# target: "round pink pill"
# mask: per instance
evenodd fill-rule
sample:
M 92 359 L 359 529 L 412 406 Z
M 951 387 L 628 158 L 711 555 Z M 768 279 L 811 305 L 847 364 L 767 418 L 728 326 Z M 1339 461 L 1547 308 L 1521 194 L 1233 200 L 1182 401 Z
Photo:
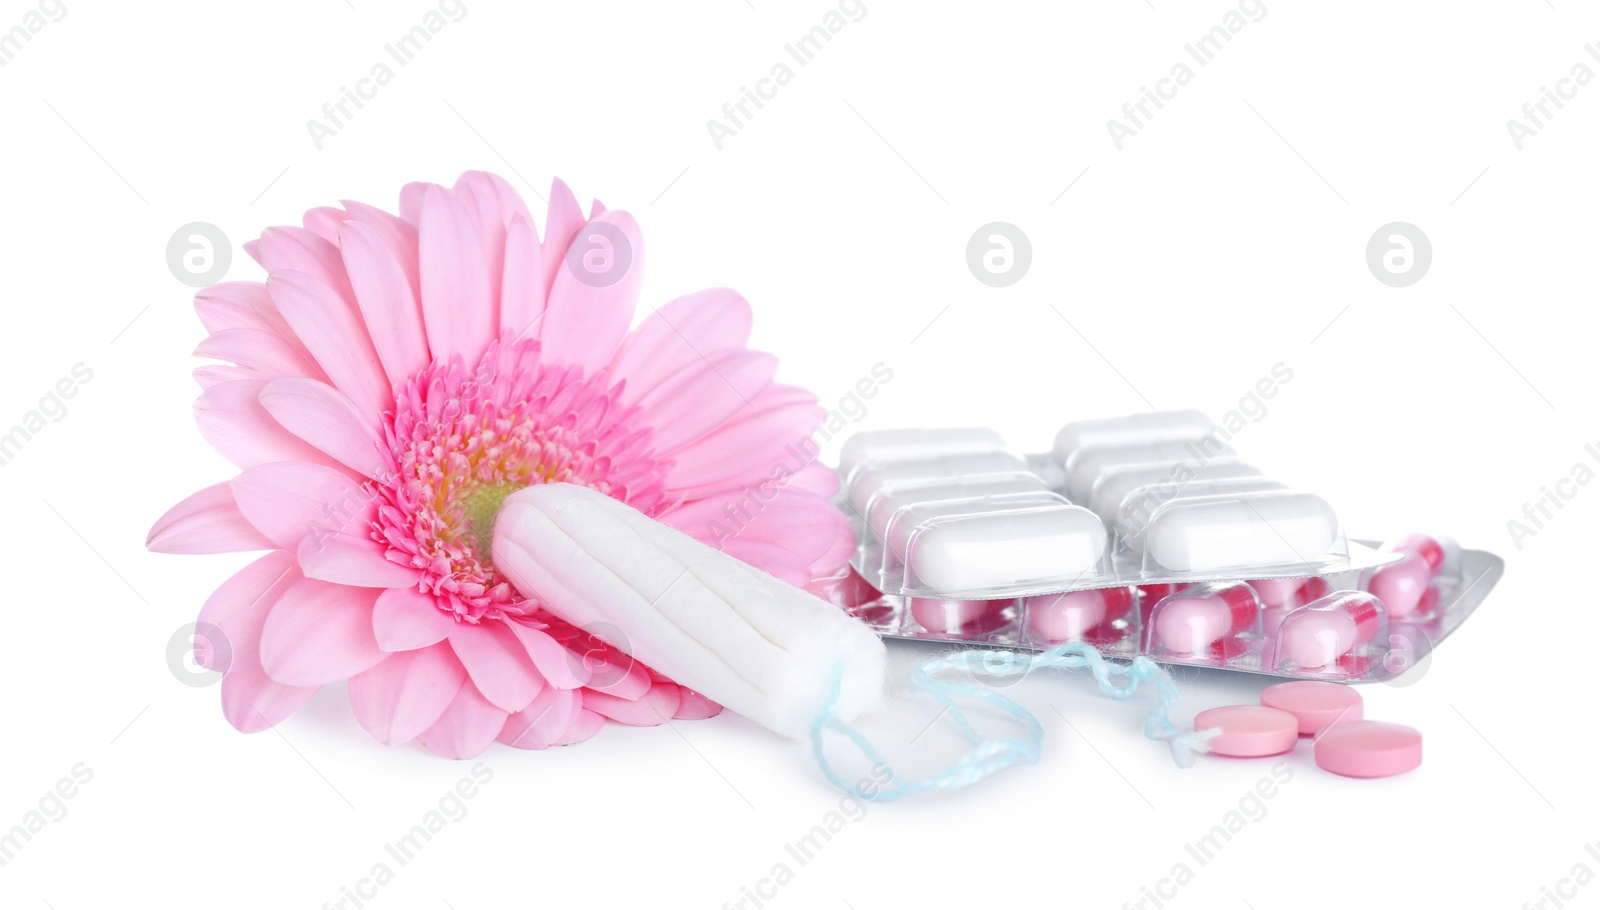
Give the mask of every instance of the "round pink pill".
M 1316 736 L 1335 723 L 1361 720 L 1363 699 L 1357 691 L 1350 687 L 1327 681 L 1303 680 L 1275 684 L 1262 691 L 1260 699 L 1262 705 L 1290 713 L 1296 717 L 1300 735 Z
M 1219 733 L 1207 741 L 1208 750 L 1214 754 L 1232 757 L 1259 757 L 1281 754 L 1293 748 L 1299 738 L 1299 722 L 1293 714 L 1270 707 L 1247 705 L 1238 705 L 1208 709 L 1196 715 L 1194 725 L 1195 730 L 1220 729 Z
M 1315 742 L 1314 757 L 1318 766 L 1333 773 L 1355 778 L 1375 778 L 1399 774 L 1418 768 L 1422 759 L 1422 736 L 1416 729 L 1403 725 L 1366 720 L 1337 723 L 1327 729 Z

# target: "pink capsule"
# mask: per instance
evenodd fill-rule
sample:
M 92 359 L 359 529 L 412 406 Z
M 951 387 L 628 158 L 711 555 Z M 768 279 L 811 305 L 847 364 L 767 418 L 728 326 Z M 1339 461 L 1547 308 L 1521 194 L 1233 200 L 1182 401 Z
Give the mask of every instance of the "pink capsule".
M 1127 586 L 1030 597 L 1026 603 L 1026 624 L 1028 631 L 1050 642 L 1080 641 L 1128 614 L 1134 602 L 1134 591 Z
M 945 600 L 930 598 L 909 598 L 910 611 L 916 622 L 929 632 L 949 633 L 981 630 L 995 624 L 994 619 L 1011 600 Z
M 1188 655 L 1202 654 L 1218 643 L 1247 631 L 1255 624 L 1260 607 L 1254 590 L 1246 583 L 1209 583 L 1190 587 L 1161 600 L 1153 609 L 1151 622 L 1145 629 L 1145 650 L 1159 649 L 1170 653 Z
M 1420 553 L 1413 553 L 1405 556 L 1398 562 L 1379 568 L 1372 573 L 1366 585 L 1367 591 L 1379 599 L 1390 616 L 1403 617 L 1416 613 L 1437 574 L 1425 555 Z
M 1268 600 L 1255 581 L 1249 582 L 1257 591 L 1263 602 L 1262 614 L 1263 636 L 1271 636 L 1285 617 L 1294 611 L 1328 594 L 1331 588 L 1326 580 L 1320 577 L 1305 579 L 1296 579 L 1302 583 L 1296 588 L 1286 594 L 1279 592 L 1277 600 Z
M 1410 534 L 1386 548 L 1390 551 L 1418 555 L 1426 561 L 1432 571 L 1436 575 L 1443 571 L 1447 558 L 1446 548 L 1439 540 L 1422 534 Z
M 1247 582 L 1256 592 L 1262 604 L 1268 607 L 1297 607 L 1323 596 L 1330 590 L 1325 578 L 1320 577 L 1302 578 L 1266 579 L 1258 579 Z
M 1365 592 L 1346 591 L 1333 593 L 1285 616 L 1274 634 L 1273 665 L 1277 670 L 1291 666 L 1315 670 L 1332 667 L 1354 650 L 1371 642 L 1383 621 L 1381 606 L 1375 597 Z

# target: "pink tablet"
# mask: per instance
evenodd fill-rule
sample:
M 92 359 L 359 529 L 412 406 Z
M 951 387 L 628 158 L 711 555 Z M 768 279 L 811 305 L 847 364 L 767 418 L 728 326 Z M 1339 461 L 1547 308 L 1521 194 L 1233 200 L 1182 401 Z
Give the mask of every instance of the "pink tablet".
M 1315 742 L 1314 755 L 1317 765 L 1325 770 L 1348 777 L 1371 778 L 1390 776 L 1413 770 L 1420 765 L 1422 758 L 1422 738 L 1420 732 L 1413 728 L 1397 724 L 1363 720 L 1337 723 L 1327 729 Z
M 1336 722 L 1356 721 L 1362 718 L 1363 698 L 1354 688 L 1332 682 L 1308 680 L 1280 683 L 1268 687 L 1261 693 L 1260 700 L 1262 705 L 1288 712 L 1296 717 L 1301 735 L 1315 736 Z
M 1299 723 L 1295 715 L 1275 708 L 1250 705 L 1236 705 L 1214 708 L 1200 712 L 1194 719 L 1194 730 L 1221 729 L 1219 733 L 1208 740 L 1207 747 L 1211 753 L 1231 757 L 1260 757 L 1280 754 L 1289 751 L 1298 741 Z

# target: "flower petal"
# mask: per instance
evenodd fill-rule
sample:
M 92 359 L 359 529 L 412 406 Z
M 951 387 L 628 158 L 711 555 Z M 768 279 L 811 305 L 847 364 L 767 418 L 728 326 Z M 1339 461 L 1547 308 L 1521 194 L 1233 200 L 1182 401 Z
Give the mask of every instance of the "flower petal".
M 582 254 L 561 256 L 538 333 L 546 355 L 554 361 L 576 365 L 593 374 L 612 360 L 627 332 L 637 300 L 644 263 L 644 247 L 641 233 L 635 220 L 625 212 L 611 211 L 581 226 L 573 242 Z M 593 272 L 585 267 L 592 261 L 597 264 Z
M 748 341 L 752 322 L 751 309 L 745 298 L 728 288 L 711 288 L 675 299 L 654 310 L 626 339 L 612 362 L 611 374 L 627 383 L 621 401 L 632 405 L 667 378 L 710 355 L 726 350 L 743 349 Z
M 207 331 L 213 333 L 232 328 L 250 328 L 271 332 L 303 351 L 304 347 L 271 300 L 264 284 L 259 282 L 225 282 L 202 289 L 194 299 L 196 312 Z
M 630 700 L 591 690 L 583 690 L 583 704 L 586 709 L 623 724 L 633 726 L 656 726 L 671 720 L 680 706 L 679 688 L 674 683 L 657 683 L 653 685 L 639 700 Z
M 777 359 L 770 354 L 740 349 L 715 353 L 697 361 L 661 383 L 639 401 L 648 421 L 656 430 L 655 444 L 660 452 L 668 455 L 718 429 L 731 418 L 742 413 L 757 413 L 753 400 L 772 380 L 777 368 Z
M 566 730 L 551 744 L 557 746 L 573 745 L 586 741 L 601 731 L 606 719 L 596 712 L 580 707 L 573 713 Z
M 331 465 L 335 460 L 285 429 L 266 410 L 258 398 L 266 383 L 255 378 L 219 382 L 206 389 L 193 405 L 193 412 L 202 437 L 225 458 L 244 470 L 269 462 L 300 461 Z
M 445 758 L 464 759 L 476 756 L 489 746 L 504 727 L 508 713 L 489 702 L 468 680 L 462 685 L 455 698 L 440 718 L 416 738 L 430 751 Z
M 763 408 L 760 398 L 752 399 L 758 410 L 736 414 L 728 422 L 674 453 L 672 469 L 666 484 L 668 491 L 688 500 L 699 499 L 713 492 L 770 480 L 779 468 L 794 472 L 815 461 L 815 446 L 827 439 L 814 440 L 813 434 L 822 427 L 825 411 L 818 405 L 800 400 Z
M 374 503 L 358 481 L 342 470 L 306 462 L 287 461 L 259 465 L 247 469 L 229 483 L 238 506 L 248 521 L 277 546 L 294 549 L 304 536 L 346 532 L 362 527 L 374 511 Z
M 680 506 L 659 516 L 663 522 L 714 546 L 730 537 L 764 541 L 784 547 L 808 563 L 831 549 L 839 538 L 850 534 L 848 518 L 824 497 L 776 483 L 750 489 L 749 493 L 709 498 Z M 734 507 L 731 517 L 726 508 L 730 504 Z
M 543 298 L 548 300 L 558 272 L 562 269 L 566 252 L 576 234 L 585 221 L 582 211 L 569 187 L 562 180 L 556 179 L 552 181 L 547 211 L 544 240 L 542 246 L 543 272 Z
M 288 270 L 273 273 L 266 284 L 274 302 L 334 385 L 364 413 L 377 414 L 393 407 L 390 386 L 367 331 L 358 314 L 324 283 L 306 273 Z
M 542 676 L 553 688 L 572 689 L 585 685 L 590 680 L 590 674 L 579 658 L 544 631 L 531 625 L 508 620 L 507 625 L 519 639 Z
M 403 651 L 423 648 L 445 640 L 455 628 L 457 621 L 451 615 L 437 606 L 433 597 L 408 588 L 391 588 L 382 592 L 374 605 L 373 624 L 375 639 L 383 651 Z
M 419 235 L 419 245 L 422 311 L 430 349 L 437 360 L 451 353 L 461 353 L 468 364 L 475 363 L 498 332 L 499 283 L 490 281 L 488 260 L 477 227 L 460 202 L 445 188 L 431 185 L 424 188 Z
M 313 697 L 320 687 L 316 686 L 291 686 L 275 682 L 258 667 L 231 671 L 225 675 L 220 686 L 223 714 L 230 724 L 243 733 L 256 733 L 274 726 L 291 715 Z
M 811 580 L 810 561 L 801 558 L 784 546 L 766 541 L 736 537 L 732 537 L 721 542 L 720 550 L 791 585 L 802 586 Z
M 397 588 L 415 587 L 421 577 L 421 571 L 389 561 L 385 556 L 386 547 L 368 537 L 351 534 L 331 533 L 308 535 L 302 538 L 296 554 L 302 570 L 307 577 L 356 587 Z
M 379 593 L 377 589 L 357 588 L 304 578 L 288 588 L 273 605 L 262 630 L 260 653 L 261 666 L 273 680 L 287 685 L 314 686 L 345 680 L 375 665 L 388 656 L 375 642 L 372 620 L 373 605 Z
M 713 717 L 721 713 L 723 709 L 721 705 L 690 689 L 679 686 L 680 701 L 678 709 L 674 715 L 674 719 L 695 720 Z
M 362 315 L 390 384 L 402 382 L 430 362 L 430 353 L 418 298 L 398 256 L 378 230 L 362 222 L 350 221 L 341 226 L 340 249 Z
M 543 281 L 543 265 L 542 252 L 536 230 L 530 220 L 519 215 L 514 216 L 507 230 L 505 245 L 505 263 L 502 277 L 500 327 L 501 333 L 516 341 L 525 338 L 537 339 L 546 303 Z
M 277 422 L 296 436 L 352 469 L 370 478 L 380 477 L 386 464 L 376 422 L 378 414 L 361 412 L 349 399 L 327 383 L 299 376 L 287 376 L 268 383 L 260 393 L 260 403 Z
M 574 713 L 581 709 L 582 697 L 579 690 L 546 688 L 523 710 L 508 717 L 497 739 L 501 743 L 523 749 L 546 749 L 566 732 Z
M 480 692 L 492 703 L 508 712 L 521 711 L 544 687 L 544 681 L 519 639 L 504 622 L 490 621 L 475 623 L 457 623 L 449 638 L 450 644 Z
M 249 370 L 257 378 L 268 380 L 286 376 L 305 376 L 324 378 L 323 372 L 304 350 L 271 331 L 253 328 L 232 328 L 215 332 L 202 341 L 194 352 L 195 356 L 228 362 Z
M 276 550 L 254 561 L 222 583 L 207 600 L 200 611 L 197 623 L 216 627 L 224 637 L 224 642 L 211 642 L 208 648 L 195 647 L 196 660 L 201 666 L 230 673 L 239 669 L 259 668 L 259 646 L 261 630 L 272 607 L 279 597 L 302 577 L 291 554 L 283 550 Z M 228 657 L 225 665 L 217 665 L 224 654 Z
M 170 509 L 156 521 L 149 534 L 146 545 L 152 551 L 168 553 L 221 553 L 268 549 L 274 544 L 251 525 L 237 507 L 231 488 L 226 481 L 205 488 L 188 497 Z
M 356 221 L 376 231 L 401 266 L 414 299 L 420 300 L 420 285 L 417 230 L 414 224 L 381 209 L 351 200 L 342 200 L 343 204 L 349 213 L 349 220 Z
M 348 693 L 352 708 L 363 728 L 383 744 L 405 742 L 417 737 L 438 721 L 457 696 L 466 678 L 466 670 L 447 646 L 440 644 L 430 647 L 391 654 L 379 664 L 352 677 L 349 682 Z

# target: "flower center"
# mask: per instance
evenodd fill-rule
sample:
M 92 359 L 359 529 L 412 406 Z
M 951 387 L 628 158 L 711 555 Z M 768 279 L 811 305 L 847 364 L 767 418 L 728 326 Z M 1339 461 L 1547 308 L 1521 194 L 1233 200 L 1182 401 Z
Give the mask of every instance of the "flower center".
M 542 363 L 538 342 L 529 340 L 507 345 L 494 344 L 471 371 L 458 355 L 431 364 L 395 389 L 396 409 L 386 430 L 388 472 L 373 484 L 380 504 L 373 537 L 389 546 L 389 559 L 424 570 L 423 590 L 434 595 L 438 606 L 468 621 L 534 612 L 539 605 L 518 591 L 493 567 L 491 541 L 494 520 L 507 496 L 534 483 L 565 482 L 588 486 L 654 515 L 664 504 L 663 467 L 650 453 L 649 434 L 638 408 L 625 408 L 616 400 L 621 391 L 603 372 L 585 378 L 576 369 Z

